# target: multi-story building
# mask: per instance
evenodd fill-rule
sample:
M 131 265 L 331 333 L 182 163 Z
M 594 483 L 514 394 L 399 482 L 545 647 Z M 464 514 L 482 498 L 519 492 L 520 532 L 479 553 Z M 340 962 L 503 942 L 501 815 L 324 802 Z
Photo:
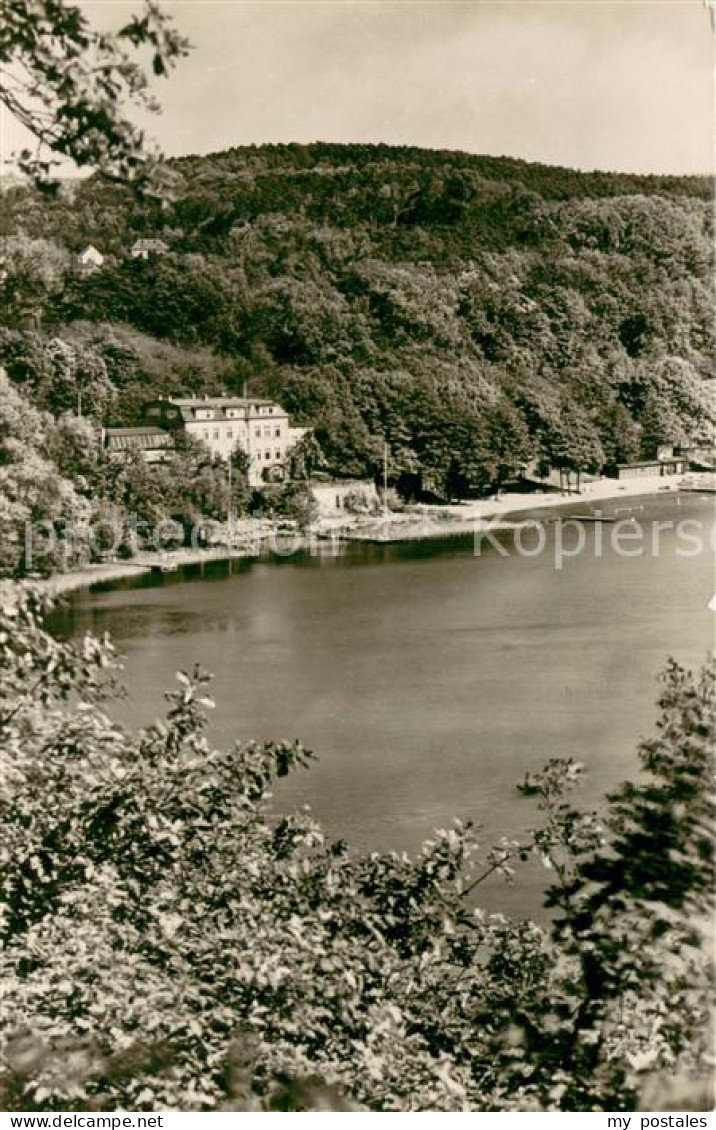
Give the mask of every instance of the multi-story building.
M 303 428 L 292 428 L 287 413 L 275 402 L 257 398 L 218 396 L 220 397 L 161 398 L 144 405 L 144 416 L 147 423 L 171 432 L 182 430 L 189 436 L 203 443 L 213 454 L 228 459 L 239 447 L 248 458 L 248 479 L 253 487 L 269 482 L 281 482 L 287 475 L 289 451 L 307 431 Z

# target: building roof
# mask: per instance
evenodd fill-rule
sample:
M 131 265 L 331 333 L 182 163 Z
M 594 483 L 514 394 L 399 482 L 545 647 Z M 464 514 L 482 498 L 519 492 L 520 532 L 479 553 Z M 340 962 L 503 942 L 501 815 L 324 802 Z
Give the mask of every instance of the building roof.
M 684 462 L 686 457 L 679 455 L 675 455 L 666 458 L 626 463 L 621 463 L 617 464 L 617 469 L 627 469 L 634 468 L 661 467 L 664 463 L 679 462 Z
M 168 401 L 176 406 L 202 408 L 243 407 L 258 405 L 279 407 L 275 402 L 268 399 L 249 397 L 209 396 L 207 397 L 193 397 L 183 398 L 167 397 Z
M 109 450 L 124 450 L 135 449 L 148 450 L 172 446 L 173 439 L 170 433 L 158 427 L 147 426 L 143 427 L 109 428 L 105 429 L 105 444 Z
M 136 240 L 132 246 L 132 251 L 136 250 L 140 251 L 144 250 L 149 251 L 169 251 L 168 245 L 161 238 L 151 237 L 145 238 L 144 237 Z
M 274 401 L 268 399 L 249 397 L 215 396 L 193 397 L 174 397 L 168 396 L 152 402 L 152 404 L 163 403 L 179 409 L 181 415 L 185 422 L 197 422 L 197 412 L 201 410 L 210 410 L 214 413 L 213 419 L 218 420 L 230 418 L 226 414 L 228 410 L 242 410 L 247 416 L 251 416 L 252 410 L 259 410 L 263 408 L 271 408 L 275 417 L 287 417 L 286 411 Z

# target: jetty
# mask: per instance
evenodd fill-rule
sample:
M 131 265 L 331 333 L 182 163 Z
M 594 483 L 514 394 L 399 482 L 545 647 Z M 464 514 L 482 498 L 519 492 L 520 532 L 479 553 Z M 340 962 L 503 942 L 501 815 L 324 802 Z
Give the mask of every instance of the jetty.
M 704 494 L 716 494 L 716 473 L 711 472 L 690 475 L 681 482 L 680 489 L 686 492 Z

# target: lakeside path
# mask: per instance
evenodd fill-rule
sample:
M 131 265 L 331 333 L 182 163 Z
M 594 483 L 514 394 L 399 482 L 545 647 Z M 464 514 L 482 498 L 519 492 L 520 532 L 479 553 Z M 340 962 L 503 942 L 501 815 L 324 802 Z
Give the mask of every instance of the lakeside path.
M 428 506 L 423 505 L 379 518 L 358 517 L 323 520 L 313 532 L 320 537 L 342 537 L 348 540 L 397 541 L 437 537 L 471 532 L 477 520 L 496 522 L 507 515 L 523 512 L 547 511 L 583 503 L 587 511 L 591 510 L 595 503 L 622 500 L 682 489 L 688 482 L 683 476 L 655 477 L 630 480 L 599 479 L 584 484 L 579 494 L 565 494 L 555 491 L 526 494 L 507 494 L 499 499 L 485 499 L 457 504 Z M 273 538 L 282 536 L 278 525 L 262 521 L 256 524 L 253 544 L 231 548 L 220 546 L 209 549 L 182 549 L 170 552 L 143 552 L 134 560 L 90 565 L 37 582 L 48 592 L 57 596 L 100 583 L 109 583 L 141 575 L 168 566 L 172 569 L 231 559 L 255 556 L 260 546 L 270 546 Z M 297 537 L 292 540 L 296 550 L 308 542 L 308 538 Z

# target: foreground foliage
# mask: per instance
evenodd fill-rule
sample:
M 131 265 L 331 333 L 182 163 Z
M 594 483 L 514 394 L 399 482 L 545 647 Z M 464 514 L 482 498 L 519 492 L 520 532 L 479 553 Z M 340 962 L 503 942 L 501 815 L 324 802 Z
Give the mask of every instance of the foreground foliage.
M 709 1103 L 702 1084 L 708 1070 L 713 803 L 714 667 L 694 677 L 671 662 L 664 673 L 657 735 L 639 748 L 645 775 L 611 795 L 603 818 L 574 809 L 568 797 L 582 770 L 573 761 L 554 761 L 520 787 L 541 813 L 535 831 L 524 842 L 506 841 L 483 855 L 472 827 L 461 824 L 436 834 L 413 860 L 401 855 L 356 856 L 328 840 L 306 812 L 277 818 L 268 806 L 271 783 L 312 759 L 298 744 L 239 741 L 229 750 L 214 749 L 203 732 L 210 701 L 203 673 L 181 674 L 164 719 L 136 736 L 119 729 L 103 710 L 115 659 L 110 643 L 88 637 L 77 646 L 56 641 L 42 627 L 43 600 L 30 590 L 9 594 L 0 614 L 0 730 L 6 791 L 0 820 L 5 1053 L 4 1105 L 11 1109 L 133 1109 L 616 1110 L 633 1108 L 641 1091 L 656 1110 L 666 1104 L 662 1087 L 677 1083 L 681 1107 Z M 474 906 L 481 879 L 538 853 L 555 878 L 546 898 L 555 915 L 550 928 L 485 914 Z
M 115 33 L 94 29 L 80 8 L 63 0 L 3 0 L 0 33 L 0 102 L 29 133 L 36 145 L 35 150 L 25 149 L 18 155 L 18 168 L 46 190 L 58 187 L 52 177 L 64 156 L 80 167 L 100 165 L 105 177 L 140 184 L 148 179 L 156 156 L 148 151 L 143 133 L 130 119 L 131 109 L 159 110 L 149 90 L 150 82 L 141 61 L 141 50 L 148 52 L 153 76 L 166 75 L 188 50 L 188 44 L 154 2 L 147 2 L 139 13 L 132 14 Z

